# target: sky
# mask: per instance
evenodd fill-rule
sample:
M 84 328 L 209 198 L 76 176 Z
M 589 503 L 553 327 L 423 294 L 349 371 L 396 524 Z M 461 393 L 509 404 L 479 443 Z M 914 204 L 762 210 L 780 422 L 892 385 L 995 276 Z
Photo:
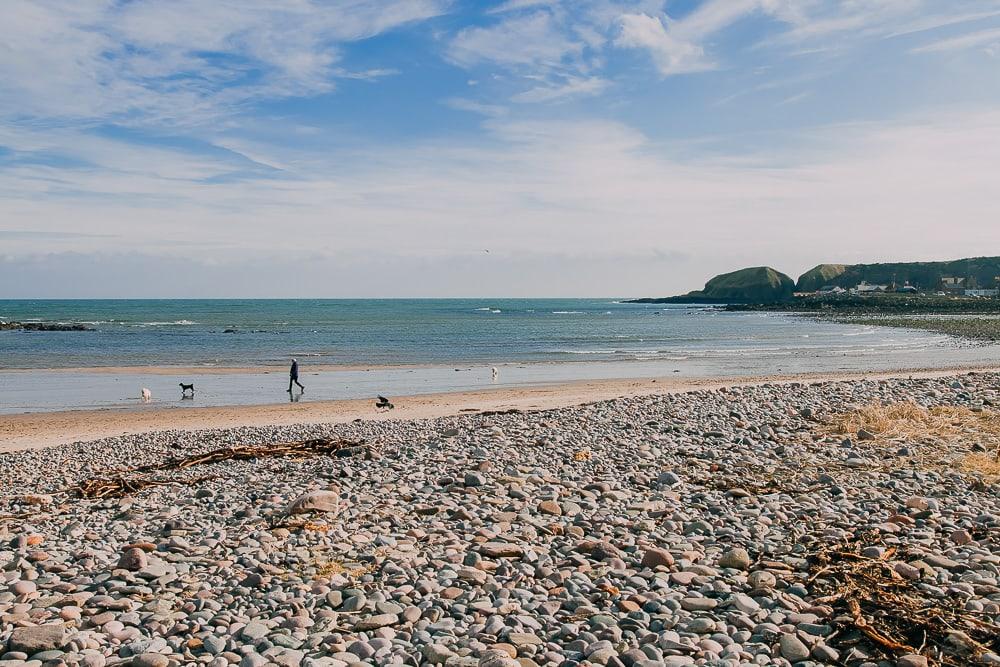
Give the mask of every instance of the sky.
M 5 0 L 0 33 L 0 298 L 237 297 L 661 296 L 698 288 L 715 273 L 768 264 L 794 277 L 818 263 L 929 260 L 1000 254 L 1000 0 L 285 0 Z

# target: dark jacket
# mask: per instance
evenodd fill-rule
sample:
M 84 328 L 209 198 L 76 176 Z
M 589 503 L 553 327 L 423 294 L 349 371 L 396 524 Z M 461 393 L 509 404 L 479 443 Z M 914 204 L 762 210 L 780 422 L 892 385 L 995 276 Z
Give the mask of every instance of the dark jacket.
M 293 362 L 290 369 L 290 377 L 293 379 L 298 379 L 298 366 L 297 362 Z

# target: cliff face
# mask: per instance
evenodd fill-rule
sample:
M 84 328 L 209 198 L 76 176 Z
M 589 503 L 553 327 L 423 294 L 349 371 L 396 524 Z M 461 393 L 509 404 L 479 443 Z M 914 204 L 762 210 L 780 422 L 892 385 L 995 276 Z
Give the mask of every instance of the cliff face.
M 1000 257 L 981 257 L 942 262 L 918 262 L 850 265 L 822 264 L 808 271 L 800 277 L 797 286 L 798 291 L 815 291 L 829 285 L 845 288 L 854 287 L 863 281 L 873 284 L 895 284 L 899 286 L 908 283 L 923 291 L 937 290 L 945 278 L 964 278 L 964 286 L 970 288 L 993 288 L 1000 273 Z

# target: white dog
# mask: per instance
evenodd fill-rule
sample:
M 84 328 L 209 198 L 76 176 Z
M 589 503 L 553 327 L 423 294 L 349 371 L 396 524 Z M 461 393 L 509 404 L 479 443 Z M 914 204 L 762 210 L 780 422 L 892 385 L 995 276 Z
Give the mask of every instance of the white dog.
M 141 398 L 142 402 L 146 403 L 150 402 L 152 396 L 151 391 L 147 388 L 143 387 L 141 390 Z
M 492 367 L 491 370 L 492 374 L 492 378 L 493 380 L 497 380 L 499 375 L 499 371 L 497 367 Z

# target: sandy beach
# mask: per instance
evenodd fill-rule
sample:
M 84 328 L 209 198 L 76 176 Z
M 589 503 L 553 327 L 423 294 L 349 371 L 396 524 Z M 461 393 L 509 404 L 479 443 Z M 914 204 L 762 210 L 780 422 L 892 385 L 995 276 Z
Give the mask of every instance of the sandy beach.
M 766 383 L 815 382 L 865 378 L 882 379 L 897 377 L 939 377 L 960 372 L 993 371 L 995 367 L 965 367 L 944 369 L 914 369 L 886 372 L 690 378 L 665 377 L 573 382 L 548 385 L 393 397 L 395 408 L 390 411 L 376 410 L 371 400 L 345 400 L 218 407 L 166 408 L 155 407 L 0 415 L 0 453 L 145 432 L 171 430 L 187 431 L 246 426 L 258 427 L 318 423 L 342 423 L 359 419 L 372 421 L 426 419 L 486 411 L 518 410 L 531 411 L 567 407 L 614 398 L 654 395 L 733 386 L 744 386 Z

